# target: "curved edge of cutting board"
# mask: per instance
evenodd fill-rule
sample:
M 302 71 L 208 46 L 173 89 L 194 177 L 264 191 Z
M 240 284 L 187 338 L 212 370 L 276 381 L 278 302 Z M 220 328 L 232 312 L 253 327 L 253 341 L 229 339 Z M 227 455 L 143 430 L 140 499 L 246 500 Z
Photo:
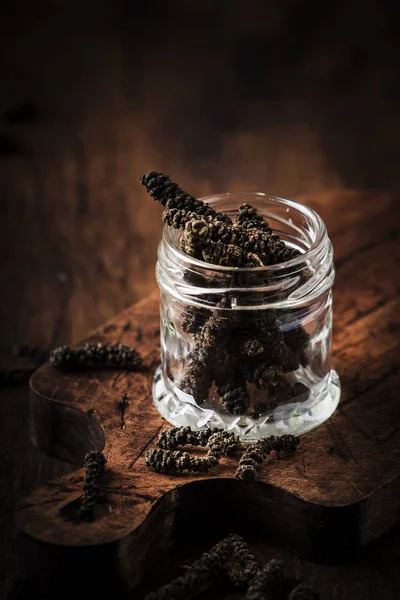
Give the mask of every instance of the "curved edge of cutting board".
M 368 462 L 369 456 L 376 455 L 376 441 L 360 432 L 342 413 L 340 407 L 329 421 L 301 438 L 300 447 L 294 456 L 267 460 L 260 472 L 258 481 L 246 482 L 234 480 L 237 461 L 225 457 L 216 469 L 205 475 L 170 476 L 155 473 L 145 466 L 144 455 L 147 448 L 154 447 L 157 436 L 167 425 L 152 403 L 151 388 L 154 370 L 159 360 L 159 331 L 158 296 L 153 296 L 123 312 L 90 336 L 90 341 L 119 342 L 135 346 L 144 356 L 145 367 L 138 373 L 107 371 L 63 373 L 46 364 L 32 376 L 30 398 L 31 437 L 36 446 L 48 454 L 75 464 L 77 470 L 34 491 L 17 509 L 20 555 L 27 571 L 44 582 L 61 581 L 72 590 L 87 584 L 89 590 L 111 584 L 125 589 L 134 587 L 168 549 L 178 541 L 196 539 L 211 543 L 234 530 L 249 538 L 264 540 L 320 562 L 342 562 L 352 557 L 359 547 L 387 529 L 400 518 L 400 478 L 395 468 L 382 470 L 377 460 Z M 90 450 L 103 450 L 107 461 L 95 522 L 78 524 L 72 520 L 82 496 L 84 455 Z M 385 427 L 390 434 L 378 441 L 381 449 L 398 447 L 386 415 Z M 362 415 L 370 423 L 373 406 L 364 393 Z M 364 478 L 369 463 L 373 465 L 369 479 Z M 379 460 L 386 460 L 382 451 Z M 95 578 L 88 567 L 95 569 Z

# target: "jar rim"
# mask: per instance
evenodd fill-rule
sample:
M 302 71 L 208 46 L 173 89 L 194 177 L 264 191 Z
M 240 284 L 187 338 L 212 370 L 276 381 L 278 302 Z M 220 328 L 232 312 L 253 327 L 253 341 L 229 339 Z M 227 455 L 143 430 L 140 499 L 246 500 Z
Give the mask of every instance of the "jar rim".
M 319 254 L 321 247 L 327 240 L 327 232 L 326 227 L 322 219 L 318 213 L 310 207 L 295 200 L 264 192 L 247 191 L 229 192 L 208 195 L 198 199 L 212 206 L 222 200 L 240 196 L 246 197 L 249 203 L 251 203 L 251 198 L 274 200 L 278 201 L 279 204 L 292 209 L 302 214 L 310 219 L 314 226 L 315 239 L 308 248 L 297 256 L 287 261 L 271 265 L 266 265 L 255 267 L 235 267 L 212 264 L 190 256 L 183 251 L 174 241 L 172 237 L 173 228 L 168 225 L 164 225 L 163 235 L 168 243 L 169 248 L 176 256 L 180 261 L 184 260 L 186 264 L 226 273 L 231 271 L 240 272 L 250 272 L 257 273 L 278 271 L 284 269 L 295 268 L 306 261 L 314 259 Z M 280 221 L 279 217 L 273 217 Z

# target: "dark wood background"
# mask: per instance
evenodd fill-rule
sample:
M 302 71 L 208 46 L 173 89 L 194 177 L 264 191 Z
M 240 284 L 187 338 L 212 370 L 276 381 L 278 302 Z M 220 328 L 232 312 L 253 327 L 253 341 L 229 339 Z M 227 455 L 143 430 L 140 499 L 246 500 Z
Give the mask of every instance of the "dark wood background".
M 148 199 L 138 182 L 139 175 L 152 168 L 168 173 L 197 195 L 229 190 L 261 190 L 323 202 L 324 194 L 339 193 L 351 199 L 351 190 L 369 194 L 384 191 L 393 198 L 393 231 L 398 227 L 398 221 L 400 92 L 396 71 L 398 55 L 395 9 L 388 4 L 371 0 L 362 3 L 295 1 L 245 2 L 179 1 L 143 3 L 101 1 L 59 3 L 46 0 L 35 6 L 30 1 L 3 0 L 0 10 L 0 200 L 2 208 L 0 224 L 0 327 L 2 352 L 18 341 L 49 346 L 76 341 L 107 319 L 154 289 L 154 267 L 161 228 L 159 208 Z M 27 439 L 27 387 L 0 391 L 0 529 L 3 533 L 0 554 L 2 580 L 16 573 L 12 519 L 16 501 L 29 490 L 69 467 L 38 455 Z M 283 555 L 293 576 L 303 576 L 328 598 L 399 598 L 400 571 L 396 563 L 400 554 L 399 530 L 393 530 L 347 567 L 317 566 L 273 548 L 259 548 L 264 556 Z M 197 555 L 201 549 L 192 544 L 178 548 L 156 575 L 161 582 L 187 554 Z M 333 231 L 340 230 L 340 222 L 329 224 Z

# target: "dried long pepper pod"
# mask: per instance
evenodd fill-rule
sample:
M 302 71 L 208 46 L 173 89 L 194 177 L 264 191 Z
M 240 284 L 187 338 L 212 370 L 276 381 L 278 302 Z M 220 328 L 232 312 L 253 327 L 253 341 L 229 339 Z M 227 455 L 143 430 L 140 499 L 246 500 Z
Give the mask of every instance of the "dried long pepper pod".
M 189 354 L 186 361 L 185 375 L 180 382 L 181 389 L 187 393 L 191 393 L 198 404 L 202 404 L 206 399 L 213 380 L 213 373 L 212 366 L 215 359 L 215 353 L 219 347 L 223 347 L 222 340 L 227 331 L 231 325 L 230 321 L 227 317 L 223 316 L 223 311 L 219 309 L 229 308 L 231 304 L 229 297 L 225 297 L 218 303 L 218 307 L 206 321 L 201 329 L 195 336 L 196 344 L 194 348 Z
M 234 339 L 230 333 L 229 340 L 225 341 L 224 345 L 213 351 L 213 361 L 211 362 L 210 369 L 217 392 L 220 397 L 221 406 L 228 413 L 237 415 L 245 413 L 250 405 L 250 400 L 245 379 L 240 370 L 239 363 L 241 354 L 234 350 Z
M 255 338 L 249 338 L 251 339 L 247 339 L 243 345 L 242 353 L 251 358 L 259 355 L 263 353 L 265 349 L 262 343 L 259 339 Z
M 142 177 L 140 181 L 146 188 L 148 192 L 154 199 L 159 201 L 167 210 L 163 216 L 165 221 L 176 228 L 182 228 L 194 218 L 193 213 L 204 218 L 210 228 L 210 241 L 240 246 L 243 251 L 257 255 L 265 265 L 286 261 L 300 255 L 299 251 L 289 247 L 275 234 L 271 234 L 268 229 L 252 228 L 246 228 L 232 224 L 231 220 L 225 213 L 217 212 L 208 205 L 182 190 L 178 184 L 172 182 L 168 176 L 152 171 Z
M 164 431 L 159 435 L 158 442 L 158 446 L 163 449 L 167 449 L 171 450 L 180 446 L 184 446 L 188 445 L 204 447 L 207 445 L 222 454 L 230 455 L 238 450 L 242 448 L 242 446 L 237 435 L 232 432 L 227 432 L 217 428 L 210 428 L 199 430 L 193 430 L 188 426 L 184 427 L 175 427 Z
M 197 431 L 193 431 L 189 426 L 184 427 L 177 427 L 161 432 L 158 439 L 158 447 L 165 449 L 174 449 L 180 446 L 191 445 L 205 447 L 208 443 L 209 439 L 212 435 L 221 431 L 220 429 L 214 428 L 205 429 Z
M 205 457 L 191 457 L 189 453 L 176 450 L 169 450 L 156 449 L 145 452 L 145 463 L 156 472 L 170 474 L 176 474 L 186 472 L 206 472 L 217 465 L 219 461 L 219 457 L 214 452 L 210 450 Z
M 185 392 L 192 395 L 198 405 L 202 405 L 207 398 L 209 390 L 212 384 L 212 373 L 210 369 L 211 357 L 211 353 L 209 349 L 203 347 L 201 343 L 197 343 L 195 347 L 189 354 L 186 360 L 185 369 L 185 374 L 180 382 L 180 388 Z
M 291 370 L 296 370 L 296 368 L 282 370 L 282 359 L 275 348 L 267 346 L 267 350 L 264 352 L 252 357 L 244 357 L 245 359 L 241 367 L 248 382 L 255 384 L 258 389 L 272 389 L 276 383 L 283 375 Z M 297 360 L 297 368 L 299 364 Z
M 207 320 L 196 338 L 202 345 L 203 349 L 211 349 L 215 347 L 216 342 L 220 340 L 221 338 L 231 326 L 231 320 L 223 310 L 231 308 L 231 299 L 228 297 L 224 297 L 218 303 L 218 307 Z
M 196 218 L 191 214 L 185 223 L 184 234 L 181 241 L 181 247 L 184 252 L 189 255 L 203 260 L 208 263 L 222 266 L 239 267 L 254 267 L 263 265 L 261 259 L 256 255 L 243 249 L 234 243 L 224 243 L 221 238 L 221 233 L 225 232 L 226 228 L 220 223 L 211 221 L 204 218 Z M 167 215 L 165 220 L 171 225 L 176 227 L 178 223 L 175 217 L 172 221 Z
M 253 228 L 254 229 L 243 230 L 242 245 L 243 249 L 256 254 L 262 261 L 264 265 L 279 264 L 277 263 L 285 262 L 302 254 L 298 250 L 289 247 L 275 234 L 271 234 L 267 231 Z
M 253 444 L 252 443 L 241 458 L 236 473 L 236 479 L 254 480 L 256 476 L 256 473 L 270 452 L 270 450 L 262 447 L 261 445 Z
M 243 564 L 242 568 L 243 574 L 249 572 L 249 577 L 253 570 L 252 563 L 254 559 L 249 548 L 248 556 L 238 556 L 244 549 L 244 542 L 238 535 L 231 535 L 214 546 L 210 551 L 203 554 L 199 560 L 194 563 L 189 567 L 184 575 L 175 579 L 155 592 L 149 593 L 144 600 L 189 600 L 203 593 L 219 584 L 223 584 L 230 581 L 230 570 L 232 561 L 238 560 Z M 244 561 L 248 558 L 248 564 Z M 241 578 L 239 583 L 242 584 Z
M 310 341 L 310 336 L 306 330 L 300 325 L 298 327 L 294 328 L 288 330 L 283 333 L 285 341 L 288 347 L 292 349 L 296 353 L 299 358 L 299 360 L 303 367 L 307 366 L 308 362 L 308 358 L 305 350 L 308 345 Z
M 238 436 L 232 432 L 228 432 L 212 429 L 197 432 L 193 431 L 188 427 L 183 428 L 174 428 L 161 434 L 158 441 L 159 449 L 148 450 L 145 455 L 145 461 L 147 465 L 155 471 L 162 473 L 175 474 L 187 472 L 207 472 L 218 464 L 222 455 L 226 455 L 230 456 L 242 449 L 242 445 L 239 440 Z M 199 446 L 209 446 L 209 451 L 205 457 L 193 457 L 187 452 L 175 450 L 179 445 L 183 446 L 188 444 Z
M 254 382 L 256 386 L 260 389 L 268 390 L 270 392 L 275 390 L 279 385 L 282 380 L 282 372 L 279 368 L 272 366 L 268 366 L 263 363 L 256 367 L 254 374 Z
M 175 579 L 155 592 L 151 593 L 146 596 L 145 600 L 189 600 L 197 595 L 202 593 L 209 589 L 224 578 L 224 574 L 226 562 L 230 555 L 230 541 L 224 540 L 215 546 L 207 553 L 203 554 L 201 558 L 190 566 L 187 570 L 184 576 Z
M 202 215 L 216 217 L 222 220 L 230 222 L 230 220 L 225 213 L 218 213 L 207 204 L 195 198 L 186 192 L 176 183 L 172 182 L 168 176 L 154 171 L 151 171 L 141 177 L 140 181 L 145 187 L 147 191 L 153 198 L 161 203 L 165 208 L 183 210 L 187 212 L 193 212 L 198 215 Z
M 297 370 L 300 365 L 300 361 L 296 353 L 285 343 L 285 339 L 279 327 L 279 321 L 267 318 L 256 322 L 257 330 L 257 340 L 264 350 L 255 355 L 244 360 L 242 364 L 242 368 L 247 380 L 261 389 L 267 389 L 270 379 L 272 385 L 278 373 L 286 373 Z
M 224 455 L 229 456 L 233 456 L 239 451 L 243 450 L 244 447 L 240 440 L 238 436 L 232 432 L 218 430 L 214 429 L 213 432 L 209 438 L 208 445 L 211 451 L 216 455 L 220 456 Z
M 286 261 L 298 256 L 300 252 L 287 246 L 276 234 L 272 234 L 264 229 L 244 229 L 239 225 L 227 223 L 212 217 L 205 217 L 201 219 L 201 236 L 192 231 L 191 223 L 194 219 L 194 214 L 182 216 L 178 222 L 175 214 L 173 219 L 165 212 L 164 219 L 176 227 L 184 226 L 185 232 L 181 242 L 182 249 L 189 254 L 199 256 L 200 250 L 203 249 L 203 257 L 212 256 L 217 253 L 216 249 L 212 252 L 207 249 L 212 243 L 217 244 L 216 248 L 222 245 L 238 247 L 246 256 L 251 255 L 257 257 L 257 264 L 252 266 L 268 265 Z M 241 266 L 235 264 L 229 266 Z M 196 254 L 193 254 L 195 248 Z
M 207 248 L 210 243 L 211 232 L 207 222 L 205 219 L 197 218 L 192 218 L 185 223 L 184 235 L 181 241 L 181 247 L 184 251 L 184 252 L 190 256 L 198 258 L 202 258 L 202 253 L 205 248 Z
M 279 364 L 286 355 L 288 351 L 284 343 L 284 340 L 279 328 L 279 323 L 276 317 L 276 311 L 268 310 L 263 312 L 262 318 L 257 318 L 259 311 L 255 311 L 256 317 L 250 318 L 245 315 L 241 316 L 241 321 L 236 325 L 232 333 L 232 342 L 239 351 L 241 357 L 240 362 L 240 366 L 247 380 L 252 383 L 254 382 L 254 371 L 258 365 L 265 363 L 269 366 Z
M 278 593 L 279 584 L 282 582 L 284 574 L 283 571 L 283 563 L 276 560 L 271 560 L 261 569 L 258 572 L 250 582 L 245 598 L 247 600 L 273 600 L 280 597 Z
M 239 535 L 232 535 L 231 537 L 232 558 L 231 563 L 228 568 L 228 577 L 231 584 L 238 589 L 244 590 L 256 575 L 260 568 L 260 564 L 258 560 L 255 556 L 250 547 Z
M 131 370 L 137 370 L 142 366 L 143 362 L 139 353 L 131 347 L 121 344 L 114 344 L 88 343 L 82 348 L 72 348 L 68 346 L 59 347 L 53 350 L 50 355 L 50 363 L 58 369 L 74 371 L 95 367 L 107 367 Z
M 288 600 L 319 600 L 319 595 L 314 592 L 303 584 L 299 584 L 290 592 Z
M 163 221 L 168 225 L 176 229 L 181 229 L 185 231 L 181 243 L 181 247 L 188 255 L 200 257 L 200 252 L 205 249 L 210 242 L 221 242 L 227 244 L 233 244 L 240 243 L 243 232 L 238 226 L 232 224 L 229 218 L 225 219 L 220 216 L 225 213 L 216 213 L 215 216 L 211 215 L 202 215 L 182 209 L 165 209 L 162 214 Z
M 184 234 L 181 241 L 181 248 L 191 256 L 193 248 L 198 253 L 206 248 L 210 242 L 217 242 L 234 245 L 240 241 L 240 230 L 231 223 L 209 216 L 199 216 L 194 213 L 189 213 L 183 214 L 184 211 L 177 212 L 173 210 L 171 211 L 164 211 L 163 218 L 166 223 L 176 228 L 184 229 Z M 237 231 L 237 237 L 233 234 Z
M 210 468 L 219 463 L 221 456 L 226 455 L 233 456 L 242 446 L 237 435 L 232 432 L 217 432 L 210 437 L 208 442 L 209 450 L 205 459 L 214 461 L 214 464 L 210 463 Z
M 222 266 L 244 268 L 251 268 L 263 266 L 263 263 L 257 255 L 251 252 L 244 251 L 240 246 L 233 244 L 225 244 L 222 242 L 212 242 L 211 240 L 202 252 L 202 257 L 205 262 Z
M 212 456 L 209 460 L 208 456 L 199 458 L 197 457 L 191 457 L 189 453 L 176 450 L 153 449 L 146 452 L 145 457 L 146 464 L 156 472 L 168 474 L 177 474 L 187 472 L 205 472 L 218 464 L 218 459 Z
M 257 339 L 253 337 L 252 324 L 246 323 L 242 332 L 240 328 L 240 316 L 238 311 L 237 321 L 219 316 L 224 313 L 216 311 L 195 334 L 196 346 L 187 358 L 185 375 L 181 383 L 182 390 L 192 394 L 198 403 L 204 403 L 213 379 L 215 381 L 223 408 L 233 415 L 245 414 L 249 406 L 249 396 L 245 380 L 265 390 L 267 395 L 264 405 L 265 410 L 272 410 L 290 397 L 301 395 L 309 391 L 306 387 L 300 390 L 299 386 L 294 390 L 284 374 L 297 370 L 301 364 L 298 355 L 286 344 L 274 311 L 265 311 L 272 313 L 254 322 L 254 331 L 257 331 Z M 238 350 L 235 355 L 229 352 L 228 346 L 243 348 L 245 352 Z M 223 301 L 226 307 L 231 306 L 228 298 Z M 238 360 L 241 352 L 244 359 Z
M 242 228 L 247 229 L 254 229 L 254 228 L 266 231 L 272 234 L 272 230 L 268 223 L 262 215 L 258 212 L 256 208 L 247 203 L 246 203 L 239 206 L 238 213 L 236 221 Z
M 266 367 L 265 365 L 261 364 L 256 370 L 254 377 L 254 382 L 257 387 L 266 391 L 266 397 L 265 401 L 269 411 L 274 409 L 283 402 L 292 396 L 292 388 L 290 383 L 279 368 L 273 367 Z
M 165 209 L 162 214 L 162 219 L 164 223 L 175 229 L 184 229 L 187 224 L 195 220 L 201 219 L 205 221 L 206 217 L 198 215 L 197 213 L 188 211 L 181 209 L 172 208 L 170 209 Z
M 273 451 L 279 452 L 280 451 L 293 452 L 296 450 L 300 439 L 292 435 L 284 435 L 279 437 L 273 436 L 262 438 L 254 444 L 249 445 L 246 451 L 241 457 L 236 474 L 236 479 L 254 480 L 258 470 L 269 454 Z
M 271 311 L 260 320 L 245 324 L 242 332 L 239 312 L 236 322 L 221 316 L 221 312 L 215 311 L 196 337 L 198 343 L 193 354 L 189 355 L 187 373 L 183 381 L 183 389 L 203 401 L 207 395 L 206 389 L 214 378 L 223 408 L 231 414 L 240 415 L 247 411 L 250 401 L 246 381 L 253 383 L 259 388 L 266 390 L 268 397 L 265 407 L 271 410 L 292 395 L 292 387 L 283 374 L 297 369 L 300 363 L 295 353 L 285 344 L 285 340 L 277 322 L 275 311 Z M 245 360 L 239 360 L 239 352 L 234 355 L 228 351 L 228 345 L 235 347 L 244 345 L 241 339 L 245 339 L 244 346 L 247 351 Z M 226 298 L 220 303 L 222 307 L 229 308 L 231 300 Z M 225 332 L 229 335 L 229 340 L 223 341 Z M 259 339 L 254 339 L 253 325 Z
M 217 392 L 221 398 L 221 405 L 228 413 L 236 415 L 243 415 L 248 410 L 250 403 L 250 398 L 245 379 L 234 379 L 229 382 L 217 388 Z
M 85 457 L 84 465 L 85 469 L 84 482 L 83 486 L 84 494 L 82 502 L 78 513 L 78 517 L 80 520 L 89 521 L 93 520 L 93 515 L 95 506 L 99 493 L 100 488 L 99 481 L 105 469 L 106 460 L 102 452 L 89 452 Z
M 183 311 L 182 316 L 182 328 L 186 333 L 190 333 L 194 334 L 199 332 L 204 325 L 206 321 L 209 317 L 209 311 L 199 308 L 188 307 Z

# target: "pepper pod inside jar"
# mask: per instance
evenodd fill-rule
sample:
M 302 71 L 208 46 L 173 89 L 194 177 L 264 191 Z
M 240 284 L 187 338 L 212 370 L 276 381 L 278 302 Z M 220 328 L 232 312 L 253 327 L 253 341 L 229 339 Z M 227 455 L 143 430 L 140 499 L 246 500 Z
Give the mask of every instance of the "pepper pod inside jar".
M 330 416 L 337 406 L 340 394 L 339 378 L 331 366 L 332 300 L 331 289 L 334 278 L 333 251 L 324 223 L 315 211 L 295 201 L 259 193 L 231 193 L 200 199 L 212 208 L 252 232 L 268 231 L 268 235 L 255 240 L 247 236 L 245 243 L 225 244 L 224 239 L 225 224 L 221 224 L 218 234 L 211 238 L 206 220 L 199 218 L 187 223 L 184 230 L 165 225 L 159 249 L 156 273 L 161 293 L 161 366 L 155 374 L 153 394 L 156 407 L 167 420 L 177 426 L 212 427 L 234 430 L 242 439 L 251 441 L 263 436 L 287 434 L 298 435 L 316 427 Z M 268 265 L 268 252 L 274 252 L 274 260 Z M 180 219 L 179 210 L 171 218 Z M 256 246 L 258 255 L 251 251 Z M 262 240 L 267 238 L 269 247 Z

